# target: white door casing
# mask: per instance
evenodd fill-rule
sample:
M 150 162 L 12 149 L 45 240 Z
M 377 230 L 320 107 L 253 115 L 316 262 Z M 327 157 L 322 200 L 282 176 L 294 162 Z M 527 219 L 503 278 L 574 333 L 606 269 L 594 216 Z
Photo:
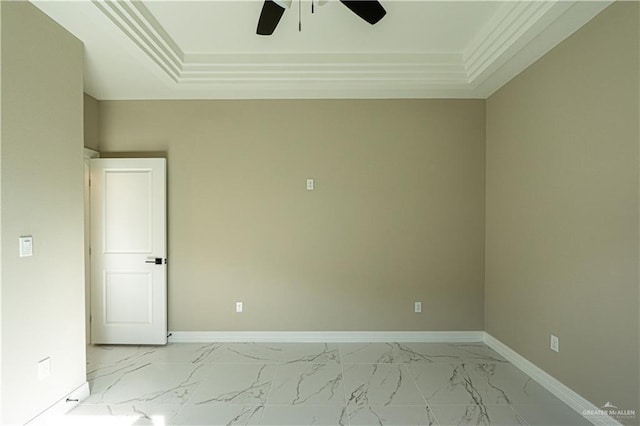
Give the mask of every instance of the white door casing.
M 166 192 L 166 159 L 139 159 L 91 159 L 91 232 L 92 342 L 96 344 L 166 344 L 167 337 Z
M 90 251 L 91 243 L 90 238 L 91 234 L 90 201 L 90 158 L 99 158 L 99 152 L 88 148 L 84 148 L 84 230 L 85 236 L 84 240 L 85 250 L 85 300 L 86 342 L 91 342 L 91 323 L 90 319 L 91 313 L 91 260 Z

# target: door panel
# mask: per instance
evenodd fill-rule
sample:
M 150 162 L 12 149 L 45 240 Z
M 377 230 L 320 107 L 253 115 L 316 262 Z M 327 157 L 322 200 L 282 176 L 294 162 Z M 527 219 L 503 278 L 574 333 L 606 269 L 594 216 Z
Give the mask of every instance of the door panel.
M 153 298 L 152 289 L 152 273 L 120 272 L 114 273 L 106 273 L 104 287 L 104 300 L 105 324 L 151 324 L 153 319 L 152 312 L 152 302 Z
M 128 171 L 124 170 L 105 170 L 104 175 L 105 204 L 104 209 L 104 253 L 140 253 L 151 254 L 153 250 L 153 212 L 152 208 L 153 190 L 152 170 L 143 171 L 137 170 Z
M 166 302 L 166 159 L 91 159 L 92 274 L 92 343 L 111 344 L 166 344 L 167 329 Z

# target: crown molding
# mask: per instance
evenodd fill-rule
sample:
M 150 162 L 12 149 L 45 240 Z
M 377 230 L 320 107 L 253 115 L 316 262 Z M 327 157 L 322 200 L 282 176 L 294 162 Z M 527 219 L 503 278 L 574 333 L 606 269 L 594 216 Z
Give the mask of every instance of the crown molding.
M 522 27 L 518 36 L 512 36 L 510 44 L 505 44 L 503 48 L 504 52 L 501 56 L 494 59 L 475 77 L 471 86 L 471 90 L 482 98 L 488 98 L 505 84 L 579 29 L 614 2 L 614 0 L 593 0 L 589 1 L 558 1 L 533 23 Z
M 471 82 L 476 81 L 482 73 L 497 63 L 503 62 L 511 56 L 512 47 L 522 43 L 523 36 L 542 21 L 547 22 L 555 20 L 575 3 L 575 1 L 546 1 L 524 2 L 515 1 L 503 3 L 499 10 L 478 35 L 470 44 L 464 55 L 464 66 Z M 547 27 L 544 25 L 540 30 Z
M 351 82 L 356 81 L 398 81 L 449 85 L 454 84 L 464 85 L 469 83 L 461 53 L 436 54 L 424 53 L 364 53 L 318 54 L 300 53 L 278 54 L 223 54 L 207 53 L 203 54 L 185 53 L 140 1 L 130 0 L 92 0 L 93 4 L 175 83 L 200 83 L 245 82 L 319 81 Z
M 181 75 L 178 80 L 181 84 L 193 82 L 204 83 L 243 81 L 285 82 L 290 81 L 346 82 L 363 81 L 411 82 L 439 84 L 459 84 L 464 85 L 468 83 L 467 75 L 462 63 L 462 56 L 458 54 L 411 54 L 383 53 L 369 54 L 356 53 L 350 54 L 213 54 L 186 55 Z
M 147 56 L 167 75 L 174 81 L 178 82 L 184 62 L 184 54 L 178 46 L 159 23 L 140 1 L 122 0 L 91 0 L 94 5 L 135 44 L 139 47 L 142 52 Z
M 140 0 L 92 0 L 93 4 L 168 78 L 167 86 L 176 97 L 187 96 L 194 98 L 324 98 L 457 97 L 484 98 L 490 95 L 486 87 L 497 89 L 568 35 L 560 32 L 554 38 L 548 37 L 544 45 L 531 49 L 529 45 L 543 32 L 573 8 L 588 11 L 582 12 L 572 33 L 611 2 L 588 2 L 557 0 L 539 1 L 507 1 L 463 52 L 430 53 L 426 52 L 406 53 L 371 53 L 355 52 L 334 54 L 314 53 L 253 54 L 245 53 L 218 54 L 184 52 Z M 604 5 L 598 8 L 576 7 L 580 3 L 596 3 Z M 510 72 L 503 70 L 516 58 L 522 66 L 508 68 Z M 535 50 L 528 61 L 522 59 L 529 50 Z

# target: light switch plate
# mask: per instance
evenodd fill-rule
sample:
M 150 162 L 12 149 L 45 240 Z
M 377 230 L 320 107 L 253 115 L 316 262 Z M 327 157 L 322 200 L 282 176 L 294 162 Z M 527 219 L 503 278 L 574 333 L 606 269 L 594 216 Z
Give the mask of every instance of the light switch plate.
M 31 236 L 22 236 L 20 237 L 19 238 L 19 256 L 21 257 L 25 257 L 32 256 L 33 254 L 33 237 Z

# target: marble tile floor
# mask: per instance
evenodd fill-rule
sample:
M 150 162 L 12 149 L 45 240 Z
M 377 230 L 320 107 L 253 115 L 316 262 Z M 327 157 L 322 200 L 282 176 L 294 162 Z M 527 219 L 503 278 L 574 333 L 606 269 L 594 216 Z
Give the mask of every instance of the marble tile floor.
M 404 425 L 587 425 L 591 424 L 484 344 L 404 343 L 281 343 L 217 343 L 207 344 L 173 343 L 163 347 L 133 346 L 89 346 L 87 357 L 87 369 L 91 395 L 59 421 L 66 425 Z

